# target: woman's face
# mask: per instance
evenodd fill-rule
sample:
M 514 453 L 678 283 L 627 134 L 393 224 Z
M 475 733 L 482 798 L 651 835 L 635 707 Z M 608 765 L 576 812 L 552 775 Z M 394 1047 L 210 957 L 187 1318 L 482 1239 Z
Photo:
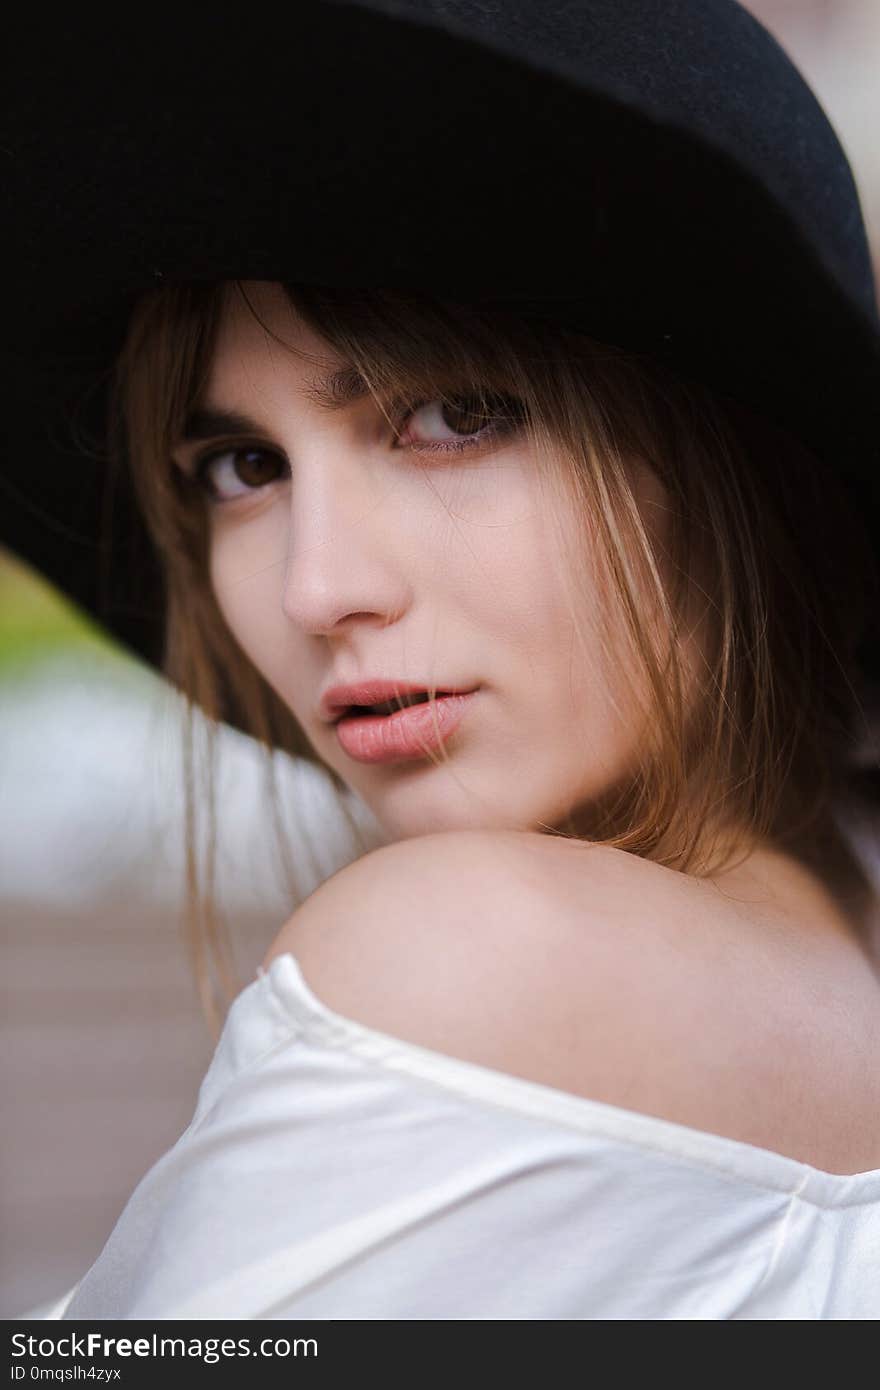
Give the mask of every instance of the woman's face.
M 483 426 L 426 402 L 393 429 L 369 395 L 329 412 L 305 392 L 345 363 L 296 316 L 281 288 L 261 281 L 246 287 L 260 318 L 283 343 L 321 357 L 320 366 L 286 351 L 261 326 L 239 295 L 230 294 L 200 415 L 222 412 L 249 419 L 240 432 L 205 418 L 175 457 L 187 473 L 213 452 L 206 480 L 220 495 L 209 502 L 211 580 L 221 611 L 237 641 L 299 722 L 315 751 L 367 804 L 391 840 L 454 828 L 537 828 L 554 825 L 617 779 L 634 752 L 637 722 L 605 666 L 592 619 L 602 598 L 589 568 L 590 536 L 572 508 L 554 496 L 522 431 L 479 440 L 463 454 L 429 450 Z M 320 708 L 328 688 L 371 679 L 474 693 L 452 704 L 461 715 L 438 765 L 427 753 L 368 760 Z M 562 556 L 572 541 L 580 545 L 578 612 L 588 641 L 576 640 Z M 639 500 L 653 529 L 663 522 L 662 493 L 645 468 L 638 473 Z M 380 737 L 367 731 L 366 756 L 371 759 Z M 424 710 L 429 728 L 439 710 Z

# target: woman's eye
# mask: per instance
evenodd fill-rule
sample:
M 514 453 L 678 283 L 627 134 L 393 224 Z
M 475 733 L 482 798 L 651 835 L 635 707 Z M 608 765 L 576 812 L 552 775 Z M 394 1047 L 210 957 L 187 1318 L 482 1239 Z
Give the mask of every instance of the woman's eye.
M 268 449 L 249 446 L 212 451 L 197 461 L 193 475 L 212 500 L 219 502 L 231 501 L 251 494 L 279 479 L 288 465 L 282 456 Z
M 513 433 L 523 421 L 524 409 L 514 398 L 495 395 L 462 393 L 461 395 L 440 397 L 411 408 L 400 417 L 406 428 L 396 434 L 396 446 L 427 454 L 460 453 Z M 283 455 L 268 447 L 244 445 L 211 450 L 195 461 L 192 476 L 199 488 L 215 503 L 230 503 L 256 493 L 289 474 L 289 465 Z
M 464 394 L 454 397 L 440 398 L 421 404 L 406 416 L 407 427 L 398 438 L 398 443 L 419 452 L 459 452 L 513 431 L 523 420 L 523 408 L 519 402 L 509 397 Z

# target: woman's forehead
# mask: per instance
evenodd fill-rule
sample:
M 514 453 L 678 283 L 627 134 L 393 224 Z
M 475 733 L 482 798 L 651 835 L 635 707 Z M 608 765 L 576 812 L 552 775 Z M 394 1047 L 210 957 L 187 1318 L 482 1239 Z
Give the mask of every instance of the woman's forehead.
M 229 282 L 225 288 L 211 366 L 209 393 L 242 390 L 253 384 L 255 371 L 262 378 L 265 371 L 283 381 L 318 382 L 332 373 L 343 374 L 348 366 L 339 353 L 302 318 L 281 284 L 267 281 Z
M 225 284 L 221 305 L 218 352 L 223 345 L 222 340 L 257 346 L 265 345 L 266 350 L 282 349 L 286 346 L 309 352 L 318 351 L 325 355 L 334 351 L 302 318 L 282 284 L 268 281 L 236 281 Z

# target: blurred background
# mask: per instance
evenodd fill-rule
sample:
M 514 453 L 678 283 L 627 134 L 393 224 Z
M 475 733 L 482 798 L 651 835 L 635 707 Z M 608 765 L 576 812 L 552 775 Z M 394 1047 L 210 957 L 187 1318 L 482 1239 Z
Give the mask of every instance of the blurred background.
M 54 1298 L 75 1283 L 95 1259 L 136 1182 L 187 1126 L 213 1045 L 202 1018 L 183 945 L 184 845 L 178 698 L 152 671 L 123 654 L 36 575 L 0 549 L 0 922 L 3 958 L 0 1094 L 5 1122 L 0 1158 L 0 1317 L 12 1317 Z M 777 37 L 812 84 L 849 155 L 856 176 L 880 281 L 880 8 L 878 0 L 755 0 L 747 6 Z M 226 729 L 220 747 L 218 900 L 230 925 L 242 979 L 248 981 L 293 904 L 276 862 L 256 747 L 240 734 Z M 304 894 L 358 853 L 326 778 L 303 764 L 276 757 L 286 829 Z M 382 841 L 370 813 L 353 798 L 348 803 L 368 844 Z

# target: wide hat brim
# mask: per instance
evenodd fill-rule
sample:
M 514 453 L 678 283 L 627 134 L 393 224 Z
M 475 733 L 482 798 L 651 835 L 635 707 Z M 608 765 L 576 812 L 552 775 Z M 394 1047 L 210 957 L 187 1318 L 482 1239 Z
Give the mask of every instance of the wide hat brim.
M 145 288 L 182 281 L 242 278 L 419 290 L 532 314 L 662 359 L 688 376 L 750 406 L 803 441 L 843 482 L 876 545 L 880 543 L 880 334 L 867 241 L 850 168 L 822 109 L 775 40 L 733 0 L 591 0 L 563 6 L 516 0 L 498 6 L 451 0 L 302 0 L 264 22 L 234 14 L 209 22 L 180 13 L 173 24 L 114 34 L 93 18 L 77 16 L 75 29 L 24 18 L 13 27 L 3 143 L 12 236 L 7 292 L 7 446 L 0 476 L 0 538 L 103 624 L 129 651 L 159 665 L 164 640 L 161 570 L 123 475 L 108 488 L 102 445 L 107 379 L 134 301 Z M 880 678 L 880 631 L 861 652 L 866 672 Z

